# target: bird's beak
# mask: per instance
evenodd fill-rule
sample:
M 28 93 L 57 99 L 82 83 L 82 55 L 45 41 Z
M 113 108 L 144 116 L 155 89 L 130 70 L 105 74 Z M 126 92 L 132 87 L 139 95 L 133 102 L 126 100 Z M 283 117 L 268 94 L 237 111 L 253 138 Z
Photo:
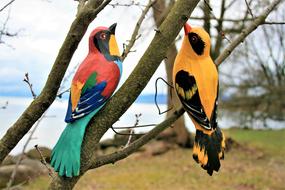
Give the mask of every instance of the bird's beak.
M 185 23 L 184 28 L 185 35 L 186 35 L 190 32 L 192 28 L 191 27 L 188 23 Z
M 109 29 L 111 33 L 109 43 L 109 47 L 110 55 L 115 56 L 120 56 L 119 50 L 115 37 L 115 31 L 117 23 L 112 24 L 109 28 Z
M 111 34 L 115 34 L 115 31 L 117 23 L 112 24 L 109 28 L 109 32 L 110 30 Z

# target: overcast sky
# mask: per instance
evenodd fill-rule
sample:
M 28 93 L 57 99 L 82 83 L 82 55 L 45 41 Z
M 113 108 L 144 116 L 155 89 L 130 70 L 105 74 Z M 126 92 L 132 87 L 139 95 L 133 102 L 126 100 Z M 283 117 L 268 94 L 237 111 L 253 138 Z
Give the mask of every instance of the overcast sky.
M 72 0 L 32 0 L 24 1 L 16 0 L 10 7 L 4 11 L 0 12 L 0 28 L 6 19 L 10 10 L 10 18 L 7 27 L 10 32 L 19 32 L 18 36 L 13 38 L 3 38 L 6 44 L 0 44 L 0 96 L 30 96 L 30 92 L 26 85 L 22 81 L 25 73 L 28 72 L 36 93 L 39 94 L 42 89 L 53 64 L 59 49 L 68 31 L 71 24 L 75 17 L 77 9 L 77 2 Z M 98 26 L 109 26 L 115 22 L 118 22 L 116 33 L 117 40 L 121 53 L 123 49 L 123 45 L 130 37 L 137 21 L 142 11 L 142 7 L 135 6 L 127 7 L 116 7 L 115 9 L 111 6 L 107 6 L 90 25 L 86 34 L 82 40 L 75 53 L 68 69 L 67 74 L 79 63 L 85 58 L 88 50 L 88 37 L 91 31 Z M 123 65 L 123 76 L 120 85 L 126 80 L 149 44 L 154 34 L 154 25 L 152 17 L 152 11 L 147 16 L 140 31 L 142 35 L 133 48 L 136 52 L 129 54 Z M 165 77 L 164 64 L 161 65 L 143 92 L 149 94 L 154 93 L 154 82 L 157 77 Z M 237 18 L 243 13 L 242 9 L 246 6 L 240 6 L 240 4 L 236 3 L 233 11 L 228 11 L 226 17 L 229 18 Z M 219 2 L 213 2 L 214 15 L 219 15 Z M 159 93 L 166 92 L 167 87 L 161 84 Z M 10 0 L 1 0 L 0 7 L 2 7 Z M 202 16 L 197 8 L 192 15 Z M 225 63 L 221 66 L 230 67 L 226 70 L 233 70 L 231 65 Z M 130 2 L 129 0 L 119 0 L 120 4 Z M 198 25 L 202 25 L 191 19 L 191 24 Z M 139 2 L 145 5 L 148 0 L 140 0 Z M 70 81 L 64 86 L 69 87 Z
M 19 31 L 18 37 L 12 38 L 3 38 L 6 44 L 0 44 L 0 62 L 1 66 L 0 73 L 0 96 L 30 96 L 30 92 L 26 85 L 22 81 L 25 73 L 28 72 L 36 93 L 39 94 L 46 80 L 60 47 L 73 20 L 76 14 L 77 2 L 69 0 L 52 1 L 38 0 L 31 0 L 27 1 L 15 1 L 10 8 L 0 13 L 0 27 L 7 16 L 10 9 L 10 18 L 7 26 L 10 32 L 15 32 Z M 109 26 L 115 22 L 118 23 L 116 32 L 117 40 L 122 53 L 124 43 L 130 38 L 136 22 L 141 13 L 141 7 L 134 6 L 130 7 L 116 7 L 115 9 L 108 5 L 107 8 L 103 10 L 89 27 L 87 32 L 80 44 L 73 57 L 67 73 L 78 63 L 82 61 L 86 55 L 88 50 L 88 37 L 91 31 L 98 26 Z M 120 85 L 126 79 L 136 65 L 139 59 L 148 45 L 154 34 L 153 29 L 154 23 L 149 12 L 141 32 L 144 38 L 139 39 L 134 48 L 137 53 L 130 53 L 128 57 L 123 64 L 123 75 Z M 144 92 L 147 93 L 154 93 L 154 80 L 152 80 Z M 157 78 L 158 76 L 165 77 L 163 63 L 162 66 L 153 78 Z M 1 0 L 0 8 L 9 0 Z M 66 85 L 69 86 L 70 82 Z

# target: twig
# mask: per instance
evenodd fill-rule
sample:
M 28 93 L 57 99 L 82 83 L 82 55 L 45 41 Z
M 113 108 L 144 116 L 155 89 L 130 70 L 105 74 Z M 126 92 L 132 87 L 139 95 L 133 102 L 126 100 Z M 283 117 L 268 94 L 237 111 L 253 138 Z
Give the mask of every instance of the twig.
M 45 158 L 42 153 L 38 146 L 39 145 L 36 145 L 34 146 L 37 151 L 39 154 L 41 158 L 41 162 L 47 169 L 49 173 L 49 176 L 52 178 L 54 178 L 53 171 L 52 170 L 48 165 Z
M 158 124 L 148 124 L 144 125 L 140 125 L 134 126 L 129 126 L 117 127 L 113 127 L 113 129 L 128 129 L 139 128 L 148 127 L 155 126 Z
M 9 189 L 11 188 L 16 176 L 17 170 L 22 160 L 25 153 L 27 147 L 30 141 L 34 139 L 33 136 L 40 123 L 45 116 L 46 114 L 46 112 L 45 112 L 36 123 L 34 127 L 31 131 L 29 136 L 23 147 L 22 151 L 18 159 L 11 175 L 9 180 L 7 184 L 7 189 Z M 26 73 L 23 81 L 27 83 L 29 87 L 33 97 L 33 99 L 36 99 L 36 96 L 32 88 L 32 85 L 29 79 L 28 73 Z
M 212 15 L 213 16 L 208 19 L 213 20 L 218 21 L 216 22 L 223 20 L 221 21 L 227 22 L 240 23 L 241 21 L 250 22 L 252 21 L 257 17 L 253 18 L 244 18 L 246 19 L 240 18 L 236 19 L 226 18 L 222 18 L 224 19 L 217 18 Z M 200 17 L 192 16 L 188 19 L 193 20 L 203 20 L 204 18 L 205 17 Z
M 213 10 L 211 6 L 207 0 L 204 0 L 204 4 L 208 7 L 210 11 L 214 11 Z
M 124 7 L 122 6 L 126 7 L 135 6 L 141 7 L 145 7 L 148 5 L 143 5 L 139 2 L 131 1 L 131 3 L 118 3 L 120 2 L 114 3 L 113 3 L 108 4 L 114 8 L 117 6 L 119 6 Z
M 244 39 L 260 25 L 261 25 L 270 13 L 282 0 L 276 0 L 272 2 L 271 5 L 266 8 L 247 28 L 242 31 L 240 35 L 235 38 L 225 49 L 219 56 L 215 61 L 215 64 L 218 66 L 224 61 L 239 44 L 244 41 Z
M 62 95 L 68 92 L 70 92 L 70 88 L 69 88 L 65 90 L 63 90 L 63 91 L 58 93 L 57 96 L 58 98 L 62 98 Z
M 221 14 L 219 19 L 217 18 L 213 12 L 213 10 L 208 1 L 206 0 L 204 0 L 204 4 L 207 6 L 210 11 L 211 14 L 214 19 L 218 21 L 217 32 L 218 30 L 219 35 L 221 35 L 222 39 L 226 39 L 229 43 L 230 42 L 229 38 L 226 35 L 222 28 L 223 24 L 224 16 L 225 8 L 223 7 L 225 2 L 226 1 L 223 1 L 221 6 L 222 6 Z M 216 51 L 217 51 L 216 47 L 215 50 Z M 217 47 L 218 49 L 218 46 Z
M 97 168 L 104 165 L 112 163 L 113 164 L 117 161 L 118 161 L 127 157 L 134 152 L 147 143 L 154 138 L 173 123 L 175 121 L 185 112 L 183 108 L 182 108 L 177 111 L 173 113 L 170 117 L 158 125 L 146 134 L 144 135 L 140 138 L 133 142 L 129 144 L 129 146 L 119 151 L 112 153 L 108 155 L 101 156 L 94 158 L 91 166 L 90 169 Z
M 130 134 L 127 142 L 125 146 L 124 147 L 124 148 L 128 147 L 131 141 L 132 137 L 134 133 L 134 129 L 133 128 L 130 130 Z M 139 118 L 143 115 L 141 113 L 139 114 L 135 114 L 136 120 L 134 126 L 133 125 L 134 128 L 138 126 L 139 122 Z
M 8 32 L 7 25 L 10 18 L 10 10 L 9 8 L 8 14 L 3 24 L 1 29 L 0 30 L 0 44 L 5 44 L 9 47 L 13 48 L 14 49 L 11 45 L 6 44 L 4 40 L 2 40 L 3 35 L 4 36 L 9 37 L 11 37 L 9 38 L 17 36 L 19 32 L 19 31 L 13 33 L 9 31 Z
M 11 1 L 4 5 L 0 10 L 0 12 L 1 12 L 15 1 L 16 0 L 11 0 Z
M 96 147 L 102 137 L 105 133 L 131 105 L 142 91 L 161 62 L 164 58 L 168 48 L 173 42 L 190 15 L 199 2 L 198 0 L 178 0 L 159 29 L 163 35 L 155 35 L 152 40 L 152 41 L 130 76 L 122 86 L 112 97 L 100 111 L 100 112 L 93 117 L 90 122 L 89 122 L 81 149 L 81 161 L 80 176 L 72 178 L 70 181 L 63 178 L 57 177 L 53 180 L 50 186 L 50 189 L 68 188 L 69 189 L 73 188 L 76 183 L 81 176 L 83 174 L 90 168 L 92 159 L 95 158 L 94 148 Z
M 133 142 L 126 148 L 120 151 L 112 153 L 111 154 L 98 157 L 94 158 L 92 164 L 90 168 L 97 168 L 104 165 L 112 163 L 113 164 L 117 161 L 118 161 L 127 157 L 134 152 L 139 148 L 148 142 L 170 125 L 184 113 L 184 109 L 180 109 L 180 110 L 173 114 L 167 119 L 158 125 L 153 129 L 149 132 L 137 140 Z M 264 17 L 263 21 L 269 13 L 276 7 L 281 0 L 276 0 L 271 6 L 264 11 L 264 14 L 260 15 Z M 220 65 L 221 61 L 222 61 L 230 55 L 230 54 L 226 53 L 222 53 L 223 58 L 224 59 L 218 58 L 216 61 L 217 66 Z M 236 46 L 238 45 L 236 45 L 231 48 L 231 52 Z M 232 43 L 236 43 L 234 40 Z M 240 44 L 243 41 L 239 41 Z M 255 23 L 252 24 L 256 24 L 256 21 Z
M 253 19 L 254 17 L 254 16 L 250 7 L 249 2 L 248 4 L 247 0 L 245 0 L 245 1 L 247 8 L 248 11 L 252 17 Z
M 139 30 L 143 21 L 144 20 L 146 15 L 150 9 L 156 1 L 157 0 L 149 0 L 149 1 L 144 10 L 143 10 L 141 15 L 139 19 L 136 24 L 136 26 L 133 32 L 130 40 L 129 41 L 128 45 L 126 45 L 122 54 L 122 60 L 124 60 L 131 51 L 131 49 L 134 45 L 136 41 L 140 36 L 141 35 L 138 35 Z
M 129 137 L 127 142 L 125 146 L 124 147 L 124 148 L 128 147 L 130 143 L 133 136 L 132 134 L 134 133 L 134 129 L 131 129 Z
M 231 40 L 227 37 L 223 31 L 221 31 L 220 34 L 221 35 L 223 39 L 226 39 L 230 44 L 231 42 Z
M 62 96 L 65 92 L 66 93 L 70 91 L 70 88 L 64 89 L 65 87 L 65 83 L 73 76 L 80 64 L 80 62 L 76 64 L 68 74 L 66 74 L 66 75 L 63 79 L 61 83 L 61 85 L 58 91 L 57 96 L 58 98 L 62 98 Z
M 285 22 L 283 21 L 278 22 L 276 21 L 266 21 L 261 24 L 268 25 L 281 25 L 285 24 Z
M 30 82 L 28 73 L 26 73 L 25 76 L 26 77 L 22 80 L 27 83 L 30 89 L 31 93 L 33 97 L 34 100 L 36 97 L 37 97 L 35 93 L 34 92 L 32 87 L 33 87 L 31 82 Z
M 12 173 L 6 187 L 8 188 L 6 189 L 10 189 L 12 186 L 15 179 L 16 174 L 19 166 L 20 165 L 24 155 L 27 147 L 29 143 L 33 138 L 33 136 L 37 128 L 42 120 L 45 116 L 45 114 L 43 114 L 41 118 L 38 120 L 33 129 L 32 129 L 28 138 L 24 145 L 20 155 L 16 163 Z
M 54 101 L 56 97 L 61 82 L 67 69 L 71 59 L 79 43 L 86 32 L 88 26 L 94 19 L 104 8 L 111 0 L 100 1 L 96 0 L 89 0 L 87 4 L 85 5 L 86 7 L 75 19 L 71 25 L 69 30 L 56 58 L 45 85 L 41 93 L 25 110 L 22 114 L 1 139 L 0 142 L 0 164 L 9 153 L 18 143 L 44 113 L 48 108 Z

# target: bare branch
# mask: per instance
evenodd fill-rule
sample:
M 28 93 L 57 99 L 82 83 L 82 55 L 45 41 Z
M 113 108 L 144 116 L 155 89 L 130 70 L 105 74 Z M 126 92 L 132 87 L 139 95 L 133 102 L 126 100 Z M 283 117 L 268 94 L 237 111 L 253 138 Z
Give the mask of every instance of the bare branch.
M 58 98 L 62 98 L 62 95 L 68 92 L 70 92 L 70 88 L 66 89 L 58 93 L 57 96 Z
M 15 1 L 16 0 L 11 0 L 11 1 L 4 5 L 0 10 L 0 12 L 1 12 Z
M 88 26 L 94 19 L 100 11 L 104 9 L 111 0 L 100 1 L 96 0 L 89 0 L 82 11 L 77 16 L 73 22 L 67 35 L 58 54 L 48 78 L 46 83 L 41 93 L 29 106 L 14 124 L 13 124 L 0 141 L 0 164 L 3 160 L 22 138 L 30 129 L 33 125 L 43 114 L 53 102 L 55 99 L 62 80 L 72 57 L 78 45 L 86 31 Z
M 143 125 L 131 126 L 127 126 L 113 127 L 113 129 L 130 129 L 137 128 L 152 127 L 158 125 L 156 124 L 145 124 L 147 125 Z
M 49 176 L 52 178 L 54 178 L 54 174 L 53 171 L 48 165 L 45 158 L 42 153 L 39 147 L 37 146 L 39 145 L 36 145 L 34 146 L 37 151 L 39 154 L 41 158 L 41 162 L 47 169 L 49 173 Z
M 274 21 L 266 21 L 261 24 L 268 25 L 284 25 L 285 23 L 284 21 L 278 21 L 280 22 Z
M 94 158 L 93 164 L 92 164 L 91 168 L 96 168 L 102 166 L 106 164 L 114 163 L 119 160 L 123 159 L 127 157 L 132 153 L 145 144 L 151 139 L 158 134 L 170 124 L 164 125 L 163 123 L 167 121 L 167 120 L 160 124 L 148 133 L 142 137 L 132 143 L 126 148 L 120 151 L 113 153 L 109 155 L 105 155 L 100 157 Z M 266 9 L 268 10 L 267 16 L 271 10 L 272 11 L 274 7 L 278 4 L 278 2 L 274 2 L 277 4 L 272 5 L 270 10 Z M 163 129 L 157 133 L 153 131 L 160 127 L 163 127 Z M 153 137 L 149 138 L 145 138 L 150 135 Z M 225 58 L 230 55 L 228 53 Z M 175 117 L 176 116 L 172 115 L 171 118 Z M 235 45 L 232 50 L 236 47 Z M 176 120 L 178 117 L 174 119 Z M 265 19 L 264 17 L 263 20 Z
M 45 116 L 45 114 L 42 115 L 42 116 L 37 122 L 34 127 L 31 131 L 27 140 L 24 145 L 22 150 L 20 156 L 19 156 L 12 173 L 6 187 L 7 187 L 8 190 L 11 186 L 12 188 L 13 183 L 15 179 L 16 174 L 19 166 L 20 165 L 23 158 L 24 154 L 26 151 L 28 145 L 33 138 L 33 136 L 40 123 Z
M 23 81 L 28 84 L 30 90 L 33 97 L 34 100 L 36 97 L 37 97 L 33 90 L 32 83 L 30 83 L 29 76 L 27 72 L 25 75 L 25 79 L 24 77 Z
M 4 40 L 2 40 L 3 36 L 8 37 L 10 38 L 15 37 L 18 35 L 19 31 L 15 32 L 12 32 L 8 30 L 7 25 L 10 18 L 10 10 L 9 8 L 8 14 L 0 30 L 0 44 L 5 44 L 9 47 L 11 47 L 11 46 L 6 44 Z
M 113 164 L 117 161 L 118 161 L 127 157 L 152 139 L 166 128 L 170 126 L 172 122 L 174 122 L 178 117 L 184 113 L 183 109 L 178 110 L 179 114 L 175 113 L 168 119 L 165 120 L 165 121 L 158 125 L 152 130 L 151 131 L 129 145 L 129 146 L 122 150 L 108 155 L 106 155 L 99 157 L 93 158 L 93 162 L 90 168 L 97 168 L 104 165 L 112 163 Z M 266 17 L 280 1 L 276 0 L 267 10 L 266 8 L 266 13 L 262 14 L 263 19 L 263 21 Z M 230 55 L 231 54 L 226 54 L 223 60 Z M 237 45 L 236 45 L 230 50 L 234 50 Z M 256 18 L 260 20 L 260 17 Z M 256 22 L 252 23 L 256 25 Z M 238 42 L 241 43 L 241 42 L 242 41 Z M 219 65 L 218 63 L 217 66 Z
M 159 134 L 165 129 L 168 127 L 181 116 L 182 116 L 185 111 L 183 108 L 182 108 L 177 111 L 173 113 L 170 117 L 161 123 L 156 126 L 156 127 L 140 138 L 133 142 L 129 144 L 129 146 L 124 148 L 123 150 L 107 155 L 102 156 L 94 158 L 90 167 L 90 169 L 97 168 L 104 165 L 112 163 L 113 164 L 117 161 L 118 161 L 127 157 L 134 152 L 154 138 Z
M 204 0 L 204 4 L 207 6 L 210 11 L 214 11 L 213 10 L 211 6 L 208 1 L 209 0 Z
M 242 18 L 238 18 L 234 19 L 226 18 L 220 19 L 222 18 L 218 18 L 211 16 L 213 17 L 208 18 L 212 20 L 218 21 L 223 20 L 221 21 L 227 22 L 240 23 L 242 21 L 250 22 L 252 21 L 257 17 L 253 18 L 244 18 L 246 19 Z M 194 16 L 192 17 L 191 15 L 190 19 L 193 20 L 203 20 L 204 18 L 205 17 L 200 17 Z
M 248 4 L 247 0 L 245 0 L 245 1 L 247 8 L 248 11 L 252 17 L 253 19 L 254 17 L 254 16 L 250 7 L 249 2 Z
M 144 88 L 164 58 L 168 48 L 173 42 L 199 1 L 197 0 L 178 0 L 167 17 L 159 28 L 159 32 L 156 33 L 152 41 L 132 73 L 124 84 L 97 114 L 90 121 L 86 130 L 81 149 L 81 168 L 80 173 L 83 174 L 91 167 L 93 158 L 95 154 L 94 150 L 99 141 L 105 133 L 131 105 Z M 52 182 L 49 189 L 70 189 L 73 187 L 80 177 L 81 176 L 68 179 L 60 177 L 56 177 Z
M 136 26 L 133 32 L 130 40 L 129 41 L 128 45 L 126 45 L 122 54 L 122 60 L 124 60 L 131 51 L 131 49 L 134 45 L 136 40 L 139 38 L 138 35 L 139 30 L 144 19 L 146 15 L 155 2 L 157 0 L 149 0 L 148 4 L 147 5 L 143 11 L 139 19 L 136 24 Z
M 255 30 L 258 26 L 262 24 L 267 17 L 282 0 L 276 0 L 272 2 L 271 5 L 266 8 L 248 27 L 241 32 L 241 34 L 234 39 L 231 44 L 228 45 L 225 49 L 219 56 L 215 61 L 215 62 L 217 66 L 221 64 L 231 53 L 239 44 L 243 42 L 248 35 Z
M 129 3 L 118 3 L 120 2 L 114 3 L 113 3 L 108 4 L 114 8 L 118 6 L 123 7 L 129 7 L 134 6 L 143 7 L 147 7 L 147 5 L 143 5 L 139 2 L 135 2 L 134 0 Z

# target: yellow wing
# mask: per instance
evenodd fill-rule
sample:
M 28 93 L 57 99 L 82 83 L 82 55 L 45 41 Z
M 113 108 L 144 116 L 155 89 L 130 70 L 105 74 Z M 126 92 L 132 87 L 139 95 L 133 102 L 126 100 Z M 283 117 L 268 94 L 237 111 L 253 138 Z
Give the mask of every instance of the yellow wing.
M 195 125 L 196 129 L 202 130 L 206 133 L 211 134 L 216 126 L 216 117 L 218 90 L 218 75 L 217 70 L 214 64 L 210 58 L 203 57 L 202 59 L 189 59 L 185 53 L 180 52 L 177 57 L 175 63 L 173 73 L 173 79 L 175 86 L 176 91 L 184 107 L 187 111 Z

